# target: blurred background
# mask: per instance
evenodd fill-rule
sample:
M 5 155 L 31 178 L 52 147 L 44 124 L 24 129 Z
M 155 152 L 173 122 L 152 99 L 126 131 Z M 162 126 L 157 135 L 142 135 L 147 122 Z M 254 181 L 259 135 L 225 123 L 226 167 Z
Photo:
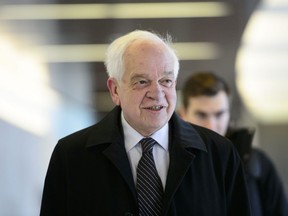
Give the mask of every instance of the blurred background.
M 257 128 L 253 144 L 264 150 L 273 161 L 283 181 L 286 191 L 288 191 L 288 172 L 287 168 L 288 134 L 288 0 L 257 0 L 181 1 L 145 0 L 139 1 L 105 0 L 1 0 L 0 5 L 0 178 L 0 216 L 35 216 L 39 214 L 40 203 L 45 175 L 52 151 L 58 139 L 84 127 L 89 126 L 99 121 L 113 106 L 106 84 L 107 75 L 103 63 L 106 47 L 115 38 L 135 29 L 152 30 L 160 34 L 172 34 L 180 60 L 180 71 L 177 86 L 179 97 L 182 86 L 187 77 L 197 70 L 212 70 L 222 76 L 231 86 L 234 95 L 232 117 L 233 123 L 238 126 L 247 126 Z

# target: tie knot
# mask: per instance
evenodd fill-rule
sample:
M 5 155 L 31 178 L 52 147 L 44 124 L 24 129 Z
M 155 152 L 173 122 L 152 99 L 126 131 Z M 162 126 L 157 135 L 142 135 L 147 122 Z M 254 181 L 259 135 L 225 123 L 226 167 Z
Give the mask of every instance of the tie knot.
M 142 151 L 144 152 L 148 152 L 152 151 L 153 147 L 156 143 L 156 142 L 153 138 L 149 137 L 147 138 L 143 138 L 140 142 L 142 147 Z

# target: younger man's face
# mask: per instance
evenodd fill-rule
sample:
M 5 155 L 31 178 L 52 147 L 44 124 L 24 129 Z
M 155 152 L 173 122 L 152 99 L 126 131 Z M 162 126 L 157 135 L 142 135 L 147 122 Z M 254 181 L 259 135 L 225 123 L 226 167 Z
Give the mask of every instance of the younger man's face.
M 208 128 L 224 136 L 227 131 L 230 118 L 229 99 L 227 95 L 224 91 L 220 91 L 219 93 L 214 96 L 204 96 L 192 97 L 189 99 L 189 103 L 187 109 L 182 112 L 181 115 L 184 120 L 200 126 Z

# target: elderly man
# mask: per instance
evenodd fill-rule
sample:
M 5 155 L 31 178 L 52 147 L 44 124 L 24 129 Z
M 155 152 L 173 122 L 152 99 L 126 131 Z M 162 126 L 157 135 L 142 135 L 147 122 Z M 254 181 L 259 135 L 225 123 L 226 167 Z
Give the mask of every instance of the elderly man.
M 109 77 L 107 83 L 112 99 L 116 106 L 105 118 L 95 125 L 77 132 L 62 139 L 58 142 L 52 155 L 47 174 L 43 194 L 41 210 L 41 216 L 87 215 L 108 216 L 129 215 L 154 216 L 158 215 L 201 216 L 250 216 L 250 210 L 243 170 L 240 159 L 229 141 L 216 133 L 183 121 L 175 114 L 176 98 L 176 84 L 179 67 L 179 63 L 174 51 L 170 46 L 170 42 L 151 32 L 136 30 L 115 40 L 109 47 L 107 53 L 106 65 Z

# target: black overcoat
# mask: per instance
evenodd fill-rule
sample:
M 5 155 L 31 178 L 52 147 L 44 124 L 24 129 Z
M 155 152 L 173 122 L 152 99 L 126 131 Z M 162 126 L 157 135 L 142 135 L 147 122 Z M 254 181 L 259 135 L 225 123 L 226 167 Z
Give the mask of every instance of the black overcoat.
M 41 206 L 41 216 L 109 216 L 138 215 L 137 196 L 134 182 L 128 158 L 125 149 L 120 115 L 121 109 L 117 106 L 105 118 L 95 125 L 77 132 L 60 140 L 53 151 L 46 177 Z M 163 215 L 170 216 L 250 216 L 250 206 L 248 201 L 246 183 L 244 179 L 243 168 L 238 154 L 232 144 L 225 138 L 207 129 L 199 127 L 183 121 L 174 113 L 169 123 L 169 149 L 170 161 L 165 191 Z

